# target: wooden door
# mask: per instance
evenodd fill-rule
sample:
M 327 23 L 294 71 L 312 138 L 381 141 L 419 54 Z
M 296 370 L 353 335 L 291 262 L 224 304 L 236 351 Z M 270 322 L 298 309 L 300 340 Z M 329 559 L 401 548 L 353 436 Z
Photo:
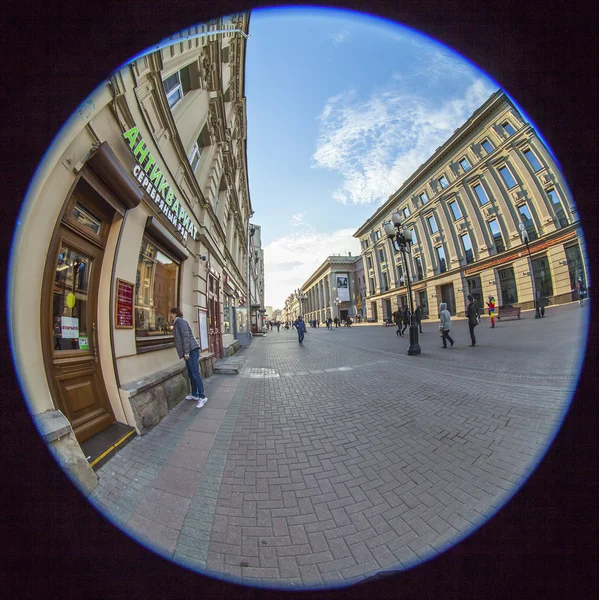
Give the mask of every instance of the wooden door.
M 221 316 L 220 311 L 220 293 L 219 281 L 210 274 L 208 277 L 208 291 L 207 295 L 208 299 L 208 326 L 209 350 L 220 358 L 222 354 Z
M 45 271 L 42 323 L 46 372 L 55 404 L 65 415 L 72 425 L 76 438 L 82 442 L 114 423 L 115 419 L 106 390 L 98 356 L 98 295 L 105 240 L 110 223 L 110 216 L 95 202 L 79 193 L 74 193 L 64 217 L 54 236 Z

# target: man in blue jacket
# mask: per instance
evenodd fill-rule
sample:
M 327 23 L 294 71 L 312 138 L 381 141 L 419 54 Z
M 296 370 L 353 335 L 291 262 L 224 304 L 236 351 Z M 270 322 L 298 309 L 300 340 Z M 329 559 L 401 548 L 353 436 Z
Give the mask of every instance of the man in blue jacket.
M 294 321 L 294 326 L 295 326 L 298 333 L 298 340 L 300 345 L 304 345 L 303 344 L 304 335 L 306 331 L 306 326 L 304 321 L 303 320 L 301 314 L 295 322 Z

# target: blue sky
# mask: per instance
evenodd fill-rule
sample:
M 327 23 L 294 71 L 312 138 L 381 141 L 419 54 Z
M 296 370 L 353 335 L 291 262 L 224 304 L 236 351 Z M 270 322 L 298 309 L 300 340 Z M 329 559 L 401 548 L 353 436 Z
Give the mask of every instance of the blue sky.
M 265 252 L 265 304 L 281 309 L 288 294 L 297 287 L 331 254 L 351 252 L 359 255 L 359 243 L 352 234 L 499 86 L 460 56 L 440 44 L 405 27 L 365 15 L 327 9 L 295 8 L 252 11 L 246 61 L 246 88 L 248 123 L 248 167 L 252 204 L 255 211 L 254 222 L 262 226 L 262 241 Z

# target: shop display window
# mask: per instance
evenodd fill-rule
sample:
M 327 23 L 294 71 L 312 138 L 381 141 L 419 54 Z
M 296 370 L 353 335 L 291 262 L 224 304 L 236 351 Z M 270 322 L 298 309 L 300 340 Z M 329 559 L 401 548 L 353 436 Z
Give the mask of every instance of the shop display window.
M 172 338 L 172 327 L 169 323 L 169 312 L 172 307 L 179 306 L 179 293 L 178 295 L 180 263 L 148 237 L 144 237 L 139 255 L 135 286 L 135 323 L 136 339 L 141 340 L 153 340 L 164 342 L 165 338 Z

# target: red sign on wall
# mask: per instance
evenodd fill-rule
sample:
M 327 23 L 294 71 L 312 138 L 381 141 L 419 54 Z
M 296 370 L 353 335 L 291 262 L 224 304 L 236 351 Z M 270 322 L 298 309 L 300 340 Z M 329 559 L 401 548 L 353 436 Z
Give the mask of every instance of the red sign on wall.
M 133 312 L 134 308 L 134 284 L 117 278 L 116 293 L 116 306 L 115 317 L 116 321 L 115 326 L 117 328 L 134 328 L 134 322 Z

